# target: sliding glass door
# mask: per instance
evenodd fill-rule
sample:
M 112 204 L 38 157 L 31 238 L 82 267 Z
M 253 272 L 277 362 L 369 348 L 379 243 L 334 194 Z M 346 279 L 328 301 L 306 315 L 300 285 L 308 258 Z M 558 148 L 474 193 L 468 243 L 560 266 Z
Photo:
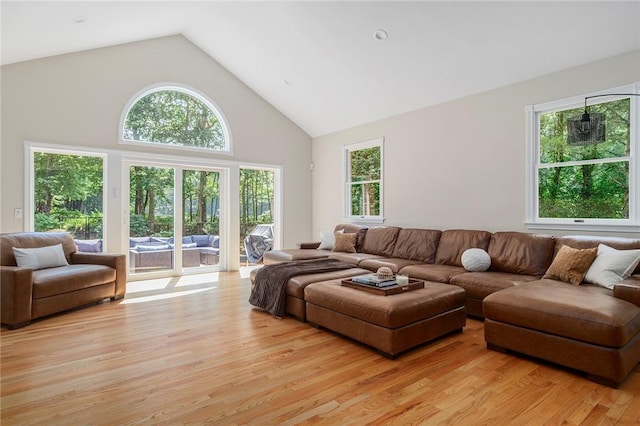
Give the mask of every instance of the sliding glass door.
M 220 185 L 223 174 L 222 170 L 208 170 L 180 165 L 155 165 L 131 164 L 129 168 L 129 271 L 133 276 L 152 273 L 170 273 L 197 272 L 218 269 L 221 262 L 221 241 L 225 240 L 221 233 L 221 208 Z

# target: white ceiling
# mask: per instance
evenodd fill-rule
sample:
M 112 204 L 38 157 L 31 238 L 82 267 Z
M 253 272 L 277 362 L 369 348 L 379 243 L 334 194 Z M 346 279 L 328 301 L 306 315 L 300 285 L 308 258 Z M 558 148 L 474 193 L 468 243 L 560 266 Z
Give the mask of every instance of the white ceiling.
M 54 55 L 181 33 L 314 137 L 408 111 L 477 93 L 640 48 L 640 1 L 620 2 L 611 1 L 527 2 L 447 1 L 382 2 L 376 1 L 337 2 L 289 1 L 285 2 L 205 1 L 196 2 L 104 1 L 74 2 L 1 1 L 1 62 L 6 64 Z M 384 28 L 390 36 L 384 41 L 374 40 L 373 32 Z M 82 23 L 73 23 L 78 16 L 87 19 Z

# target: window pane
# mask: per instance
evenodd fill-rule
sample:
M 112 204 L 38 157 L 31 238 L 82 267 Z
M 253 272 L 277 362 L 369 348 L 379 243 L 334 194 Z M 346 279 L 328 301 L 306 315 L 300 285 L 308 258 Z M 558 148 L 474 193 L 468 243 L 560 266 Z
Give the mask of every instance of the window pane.
M 240 168 L 240 239 L 242 243 L 240 249 L 240 259 L 242 263 L 260 263 L 265 252 L 271 250 L 273 245 L 274 204 L 275 182 L 275 171 L 267 169 L 258 169 Z
M 369 181 L 374 180 L 379 180 L 381 175 L 380 172 L 381 167 L 380 160 L 381 147 L 374 147 L 358 150 L 350 151 L 350 168 L 351 172 L 350 177 L 351 182 Z
M 380 215 L 380 183 L 364 183 L 362 184 L 353 184 L 351 187 L 351 215 L 358 216 L 376 216 Z
M 34 231 L 64 230 L 71 233 L 77 241 L 80 251 L 103 252 L 102 234 L 103 220 L 103 160 L 99 157 L 39 152 L 34 152 Z
M 220 173 L 215 171 L 197 170 L 183 170 L 183 181 L 182 260 L 183 268 L 197 267 L 201 265 L 211 266 L 219 264 L 220 250 L 219 230 L 220 214 L 220 192 L 219 187 Z
M 164 90 L 150 93 L 138 100 L 129 111 L 126 118 L 123 131 L 123 139 L 128 140 L 150 142 L 172 145 L 196 147 L 217 150 L 226 150 L 224 133 L 220 121 L 213 111 L 199 99 L 183 92 L 172 90 Z
M 565 167 L 554 167 L 539 170 L 539 218 L 590 218 L 613 219 L 629 219 L 629 162 L 621 162 Z
M 630 147 L 630 102 L 628 98 L 591 106 L 587 109 L 593 118 L 596 114 L 604 114 L 605 141 L 597 143 L 586 143 L 577 146 L 567 143 L 568 125 L 566 121 L 570 118 L 580 117 L 584 113 L 584 108 L 579 108 L 542 114 L 540 114 L 540 163 L 558 163 L 570 161 L 623 157 L 629 155 Z
M 165 167 L 131 166 L 130 171 L 130 236 L 129 241 L 130 273 L 138 273 L 152 271 L 173 269 L 174 265 L 174 175 L 174 168 Z

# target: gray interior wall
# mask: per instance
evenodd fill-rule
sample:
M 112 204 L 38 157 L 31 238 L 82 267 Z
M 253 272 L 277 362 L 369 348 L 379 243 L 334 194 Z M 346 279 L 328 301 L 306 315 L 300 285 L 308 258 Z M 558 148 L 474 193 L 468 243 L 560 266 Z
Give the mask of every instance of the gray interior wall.
M 526 165 L 525 160 L 526 136 L 526 106 L 619 86 L 640 81 L 640 50 L 610 58 L 512 85 L 370 123 L 313 139 L 313 231 L 332 228 L 344 218 L 342 145 L 385 137 L 384 153 L 384 206 L 385 224 L 407 227 L 446 229 L 458 228 L 526 231 L 525 216 Z

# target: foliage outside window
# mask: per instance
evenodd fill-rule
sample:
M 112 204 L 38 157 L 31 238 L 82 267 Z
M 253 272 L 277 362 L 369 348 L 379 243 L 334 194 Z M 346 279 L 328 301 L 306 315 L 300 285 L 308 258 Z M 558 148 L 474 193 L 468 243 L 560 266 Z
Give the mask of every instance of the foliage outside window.
M 69 232 L 77 239 L 98 239 L 103 238 L 103 157 L 60 153 L 34 151 L 33 157 L 34 218 L 33 227 L 35 231 L 63 230 Z
M 383 216 L 382 211 L 383 204 L 382 199 L 383 168 L 382 155 L 383 139 L 345 146 L 346 174 L 346 214 L 348 218 L 364 220 L 381 220 Z
M 638 201 L 633 195 L 638 189 L 638 160 L 634 156 L 639 142 L 631 138 L 637 134 L 638 118 L 633 99 L 622 97 L 603 97 L 599 103 L 589 104 L 589 113 L 593 116 L 603 114 L 605 126 L 605 138 L 602 142 L 592 141 L 576 142 L 568 139 L 567 119 L 581 116 L 584 111 L 584 96 L 581 103 L 553 108 L 534 107 L 536 130 L 535 138 L 537 142 L 532 182 L 536 183 L 529 195 L 533 201 L 531 205 L 535 207 L 532 223 L 564 224 L 627 225 L 638 224 Z M 613 93 L 629 92 L 624 90 L 612 90 Z
M 202 97 L 184 89 L 171 87 L 151 91 L 138 98 L 127 112 L 123 125 L 122 136 L 124 142 L 136 142 L 157 144 L 161 146 L 195 148 L 216 151 L 230 151 L 229 140 L 224 123 L 216 112 L 214 107 Z
M 275 174 L 273 170 L 265 169 L 260 169 L 240 168 L 240 237 L 243 238 L 257 225 L 262 224 L 274 224 L 273 212 L 274 206 L 274 180 Z

